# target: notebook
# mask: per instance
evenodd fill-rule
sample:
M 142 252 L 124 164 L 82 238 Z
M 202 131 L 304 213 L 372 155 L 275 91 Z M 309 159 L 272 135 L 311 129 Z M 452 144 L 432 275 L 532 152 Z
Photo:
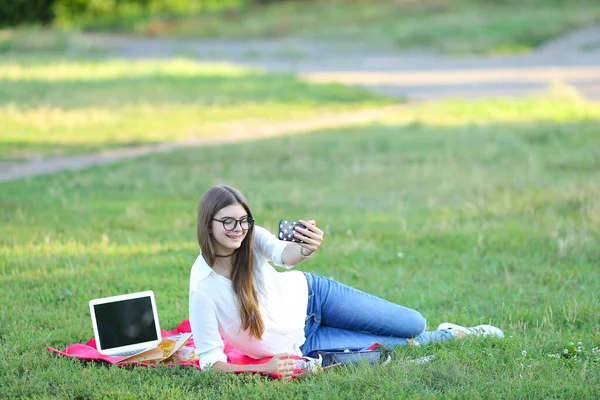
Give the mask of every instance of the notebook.
M 153 291 L 145 291 L 141 292 L 89 300 L 89 305 L 97 350 L 103 354 L 113 356 L 132 355 L 150 348 L 157 346 L 161 339 L 161 333 L 155 299 Z

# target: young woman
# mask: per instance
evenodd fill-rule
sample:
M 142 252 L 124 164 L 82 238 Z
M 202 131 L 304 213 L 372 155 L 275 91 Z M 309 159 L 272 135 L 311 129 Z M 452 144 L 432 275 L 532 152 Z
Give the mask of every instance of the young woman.
M 425 331 L 426 321 L 419 312 L 387 301 L 360 291 L 319 275 L 297 271 L 278 272 L 267 262 L 289 269 L 311 256 L 320 246 L 323 240 L 323 231 L 311 220 L 299 220 L 306 228 L 295 227 L 295 235 L 301 242 L 280 241 L 266 229 L 255 225 L 249 206 L 241 193 L 232 187 L 219 185 L 211 188 L 205 193 L 199 204 L 197 233 L 201 251 L 192 268 L 190 282 L 189 317 L 196 347 L 202 368 L 212 367 L 224 371 L 252 370 L 290 375 L 295 367 L 295 361 L 287 356 L 307 354 L 312 351 L 339 348 L 362 348 L 378 343 L 388 348 L 409 344 L 419 345 L 435 341 L 444 341 L 454 337 L 463 337 L 469 334 L 503 336 L 502 330 L 488 325 L 467 328 L 447 323 L 440 325 L 436 331 Z M 227 363 L 222 337 L 244 354 L 254 358 L 274 357 L 267 364 L 235 365 Z

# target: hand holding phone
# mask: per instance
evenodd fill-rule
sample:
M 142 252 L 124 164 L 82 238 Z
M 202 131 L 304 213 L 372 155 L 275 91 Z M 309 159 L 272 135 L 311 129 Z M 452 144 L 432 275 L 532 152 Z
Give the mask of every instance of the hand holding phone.
M 301 228 L 305 228 L 305 226 L 296 221 L 286 220 L 281 220 L 279 223 L 278 237 L 280 240 L 287 241 L 302 243 L 302 241 L 293 236 L 296 232 L 294 228 L 296 226 L 300 226 Z

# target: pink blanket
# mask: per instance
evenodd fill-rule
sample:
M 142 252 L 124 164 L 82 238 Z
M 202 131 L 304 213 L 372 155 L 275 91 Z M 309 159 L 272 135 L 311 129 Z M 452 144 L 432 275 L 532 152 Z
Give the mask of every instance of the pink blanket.
M 117 364 L 126 357 L 115 357 L 101 354 L 97 351 L 96 346 L 95 339 L 91 338 L 86 344 L 72 344 L 67 346 L 63 351 L 50 347 L 46 348 L 52 352 L 63 356 L 72 357 L 87 361 L 99 361 L 111 364 Z M 229 363 L 241 365 L 256 364 L 262 364 L 269 361 L 272 357 L 268 357 L 258 360 L 249 357 L 243 354 L 238 350 L 234 348 L 224 339 L 223 340 L 225 346 L 224 351 L 227 357 Z M 167 331 L 162 329 L 162 337 L 166 337 L 174 334 L 191 332 L 189 320 L 183 320 L 175 329 Z M 187 362 L 164 364 L 164 366 L 172 366 L 176 365 L 189 366 L 201 370 L 199 360 L 195 360 Z M 281 375 L 273 373 L 264 374 L 273 378 L 281 378 Z M 157 366 L 152 363 L 133 363 L 143 366 Z M 293 376 L 301 375 L 303 370 L 295 369 Z M 194 348 L 193 336 L 186 345 Z M 244 372 L 259 373 L 255 371 L 239 371 L 236 373 L 246 373 Z

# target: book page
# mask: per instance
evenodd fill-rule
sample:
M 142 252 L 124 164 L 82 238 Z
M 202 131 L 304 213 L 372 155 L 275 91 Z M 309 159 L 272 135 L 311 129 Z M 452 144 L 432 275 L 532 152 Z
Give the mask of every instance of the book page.
M 155 347 L 130 356 L 120 361 L 119 364 L 135 362 L 157 362 L 165 360 L 169 358 L 179 349 L 184 346 L 192 335 L 192 333 L 182 333 L 165 338 Z
M 169 352 L 165 355 L 165 359 L 170 357 L 179 349 L 185 345 L 185 344 L 189 339 L 192 335 L 192 333 L 181 333 L 183 334 L 179 334 L 179 337 L 175 336 L 171 337 L 174 339 L 177 339 L 174 344 L 171 348 Z
M 164 354 L 163 350 L 159 347 L 156 347 L 146 350 L 128 357 L 118 362 L 119 364 L 123 363 L 140 362 L 148 362 L 152 361 L 161 360 L 164 358 Z

